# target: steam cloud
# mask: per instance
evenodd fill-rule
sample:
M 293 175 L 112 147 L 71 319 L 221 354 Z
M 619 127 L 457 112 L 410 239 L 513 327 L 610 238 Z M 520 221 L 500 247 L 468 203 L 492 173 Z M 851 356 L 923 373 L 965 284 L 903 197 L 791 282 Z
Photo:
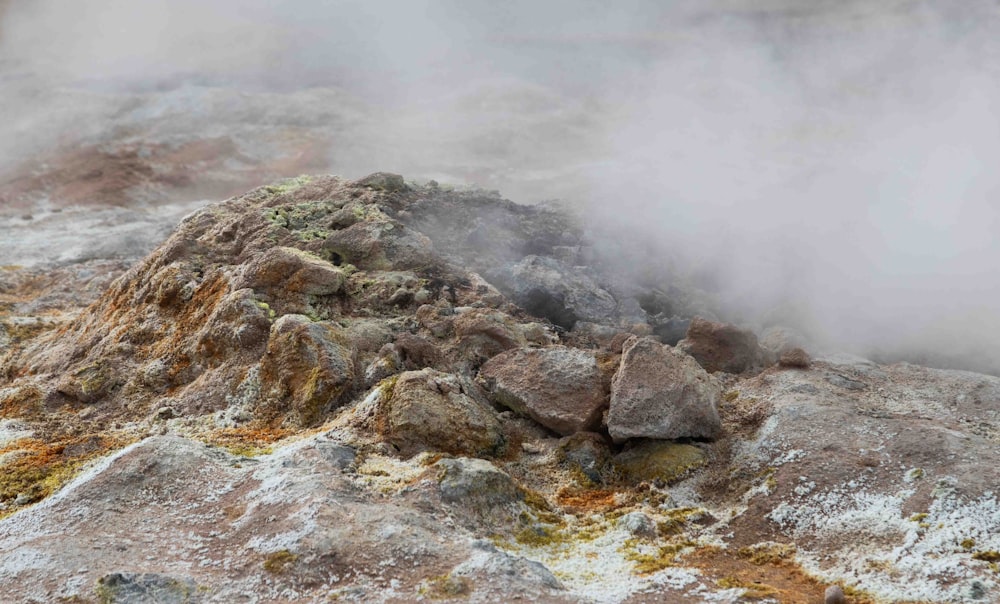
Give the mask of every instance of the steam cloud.
M 330 154 L 330 171 L 355 176 L 379 169 L 494 188 L 522 203 L 558 196 L 586 206 L 591 215 L 652 243 L 663 257 L 677 258 L 726 301 L 728 316 L 757 326 L 787 323 L 810 333 L 823 346 L 1000 372 L 1000 169 L 1000 11 L 994 2 L 754 0 L 595 2 L 356 1 L 275 3 L 266 0 L 12 1 L 3 14 L 0 44 L 3 72 L 41 74 L 52 87 L 80 86 L 148 90 L 190 83 L 277 92 L 314 87 L 343 88 L 366 110 Z M 60 104 L 32 104 L 9 98 L 0 102 L 8 123 L 0 127 L 0 162 L 77 128 L 96 133 L 113 113 L 94 106 L 64 108 L 73 119 L 59 120 Z

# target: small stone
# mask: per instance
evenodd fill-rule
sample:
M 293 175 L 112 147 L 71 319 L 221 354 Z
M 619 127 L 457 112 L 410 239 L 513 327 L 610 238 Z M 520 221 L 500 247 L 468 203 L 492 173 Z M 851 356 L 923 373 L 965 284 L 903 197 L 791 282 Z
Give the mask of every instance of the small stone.
M 618 525 L 626 530 L 633 535 L 639 537 L 651 538 L 656 536 L 656 527 L 650 517 L 643 513 L 637 511 L 626 514 L 618 519 Z
M 846 604 L 846 599 L 843 589 L 839 585 L 834 585 L 826 588 L 824 603 L 827 604 Z

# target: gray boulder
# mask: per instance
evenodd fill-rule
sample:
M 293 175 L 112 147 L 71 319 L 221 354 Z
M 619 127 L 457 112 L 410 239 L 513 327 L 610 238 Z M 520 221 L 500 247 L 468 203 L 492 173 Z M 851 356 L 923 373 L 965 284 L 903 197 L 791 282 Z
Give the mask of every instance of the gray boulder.
M 610 407 L 607 420 L 609 432 L 615 442 L 621 442 L 631 438 L 642 437 L 658 439 L 699 438 L 714 439 L 720 435 L 722 428 L 717 409 L 722 390 L 718 382 L 696 363 L 694 359 L 680 350 L 663 345 L 653 338 L 630 338 L 624 345 L 621 364 L 612 381 Z
M 595 430 L 598 426 L 607 400 L 601 371 L 593 354 L 583 350 L 561 346 L 552 346 L 540 349 L 522 348 L 508 351 L 489 360 L 480 370 L 479 379 L 493 402 L 507 407 L 522 415 L 530 417 L 540 424 L 562 435 L 569 435 L 577 432 Z

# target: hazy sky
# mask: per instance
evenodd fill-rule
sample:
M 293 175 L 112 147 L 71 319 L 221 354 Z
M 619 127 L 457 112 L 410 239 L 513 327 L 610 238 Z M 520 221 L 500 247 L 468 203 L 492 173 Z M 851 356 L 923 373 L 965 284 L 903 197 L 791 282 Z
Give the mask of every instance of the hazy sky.
M 140 93 L 189 83 L 285 93 L 317 86 L 342 88 L 366 108 L 366 119 L 331 151 L 331 170 L 352 175 L 384 168 L 413 177 L 467 179 L 526 203 L 560 195 L 661 244 L 724 290 L 736 316 L 759 325 L 792 314 L 827 341 L 886 350 L 922 350 L 1000 358 L 1000 169 L 1000 7 L 994 2 L 751 0 L 668 2 L 545 2 L 246 0 L 13 0 L 0 29 L 0 62 L 7 73 L 30 73 L 61 85 Z M 38 116 L 8 99 L 6 110 L 31 128 Z

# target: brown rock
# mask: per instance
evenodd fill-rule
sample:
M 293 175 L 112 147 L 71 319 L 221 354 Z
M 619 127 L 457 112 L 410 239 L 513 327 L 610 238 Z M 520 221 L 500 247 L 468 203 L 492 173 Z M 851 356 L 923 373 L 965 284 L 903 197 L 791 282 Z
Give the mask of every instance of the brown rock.
M 705 370 L 711 373 L 718 371 L 735 374 L 764 367 L 769 364 L 769 354 L 759 345 L 756 335 L 751 331 L 742 329 L 730 324 L 713 322 L 695 316 L 690 325 L 685 338 L 678 343 L 677 347 L 693 357 Z
M 521 348 L 503 353 L 489 360 L 480 370 L 479 381 L 488 391 L 492 400 L 534 420 L 561 435 L 567 435 L 582 431 L 596 430 L 600 422 L 602 410 L 606 405 L 606 396 L 601 372 L 594 355 L 583 350 L 561 346 L 553 346 L 539 349 Z
M 607 422 L 610 435 L 617 442 L 637 437 L 661 439 L 694 438 L 717 438 L 722 428 L 717 407 L 722 392 L 719 383 L 699 366 L 692 357 L 677 349 L 666 346 L 651 338 L 634 338 L 625 343 L 620 366 L 612 381 L 610 405 Z
M 801 348 L 792 348 L 782 353 L 779 358 L 779 364 L 781 367 L 794 368 L 808 368 L 811 362 L 810 356 Z
M 378 413 L 383 419 L 377 423 L 381 434 L 404 456 L 411 456 L 424 450 L 439 451 L 459 455 L 481 456 L 498 454 L 505 444 L 499 422 L 491 409 L 475 400 L 465 392 L 465 387 L 457 376 L 430 369 L 402 373 L 394 383 L 388 382 Z

